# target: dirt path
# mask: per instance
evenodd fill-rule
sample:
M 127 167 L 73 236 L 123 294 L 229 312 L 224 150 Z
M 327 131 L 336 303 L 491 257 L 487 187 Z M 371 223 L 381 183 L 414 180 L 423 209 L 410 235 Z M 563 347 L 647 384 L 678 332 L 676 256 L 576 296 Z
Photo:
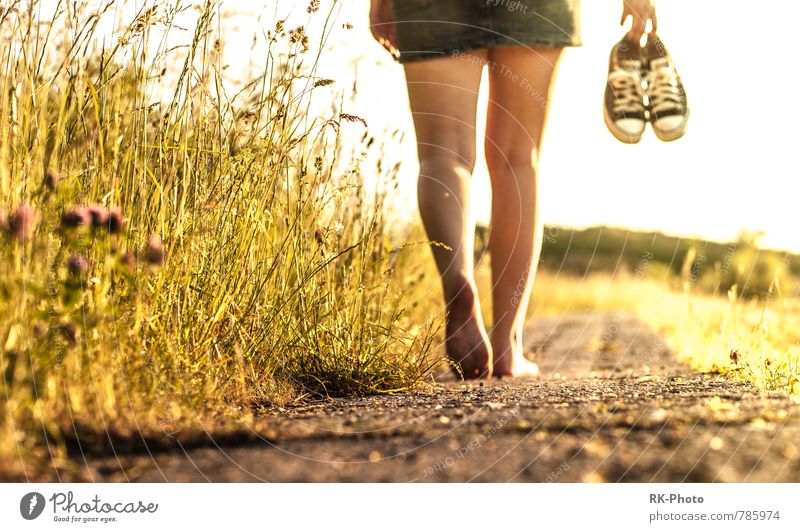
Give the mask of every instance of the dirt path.
M 445 383 L 442 390 L 400 396 L 346 400 L 277 411 L 269 421 L 276 424 L 267 439 L 241 446 L 224 445 L 172 452 L 92 459 L 89 464 L 95 480 L 178 481 L 524 481 L 528 482 L 569 481 L 800 481 L 800 405 L 781 394 L 761 394 L 746 384 L 694 373 L 679 362 L 663 340 L 630 315 L 586 315 L 538 320 L 529 330 L 527 347 L 541 363 L 542 379 L 528 382 Z

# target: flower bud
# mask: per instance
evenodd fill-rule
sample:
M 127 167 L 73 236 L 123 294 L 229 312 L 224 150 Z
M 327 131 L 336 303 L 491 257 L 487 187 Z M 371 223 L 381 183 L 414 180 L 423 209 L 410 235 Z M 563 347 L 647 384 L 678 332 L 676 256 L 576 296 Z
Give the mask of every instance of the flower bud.
M 151 264 L 156 265 L 162 265 L 164 261 L 165 253 L 164 245 L 160 237 L 153 235 L 148 239 L 147 246 L 145 253 L 146 260 Z
M 63 213 L 61 220 L 62 227 L 69 228 L 79 228 L 88 227 L 92 222 L 92 217 L 89 210 L 86 207 L 78 206 Z
M 88 259 L 84 256 L 79 254 L 72 254 L 67 260 L 67 266 L 70 273 L 75 276 L 80 276 L 84 275 L 88 272 L 90 267 Z
M 20 205 L 9 218 L 8 223 L 10 232 L 21 242 L 25 242 L 30 239 L 35 229 L 37 223 L 35 210 L 28 205 Z
M 92 227 L 97 229 L 102 228 L 107 226 L 109 217 L 108 211 L 102 205 L 95 204 L 88 207 L 88 211 L 90 215 L 91 219 L 91 223 Z
M 108 210 L 107 222 L 105 225 L 109 233 L 114 234 L 118 233 L 122 231 L 124 227 L 124 221 L 121 210 L 117 207 L 114 207 Z
M 45 174 L 44 181 L 44 186 L 51 191 L 54 191 L 57 185 L 60 180 L 60 175 L 55 169 L 49 168 Z

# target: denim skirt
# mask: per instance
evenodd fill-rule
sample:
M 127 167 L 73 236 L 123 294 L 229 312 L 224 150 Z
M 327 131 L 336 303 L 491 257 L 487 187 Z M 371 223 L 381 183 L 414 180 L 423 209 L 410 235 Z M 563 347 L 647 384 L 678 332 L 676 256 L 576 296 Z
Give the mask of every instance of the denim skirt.
M 531 47 L 563 48 L 580 45 L 580 0 L 393 0 L 393 6 L 401 62 L 429 59 L 475 49 L 512 45 Z

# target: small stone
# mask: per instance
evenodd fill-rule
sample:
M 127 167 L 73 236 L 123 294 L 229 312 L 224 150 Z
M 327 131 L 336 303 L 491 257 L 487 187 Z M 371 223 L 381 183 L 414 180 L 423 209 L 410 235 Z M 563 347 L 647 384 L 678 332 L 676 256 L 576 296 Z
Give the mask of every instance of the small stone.
M 659 408 L 654 410 L 649 413 L 649 417 L 653 422 L 660 423 L 667 419 L 669 413 L 665 409 Z
M 796 446 L 787 442 L 783 447 L 781 453 L 783 457 L 787 460 L 792 460 L 798 456 L 798 451 Z
M 587 483 L 604 483 L 606 482 L 604 478 L 601 474 L 596 471 L 593 471 L 583 476 L 582 482 Z
M 727 411 L 731 410 L 735 408 L 734 404 L 728 402 L 724 402 L 718 395 L 709 400 L 708 405 L 709 409 L 714 412 L 723 411 Z

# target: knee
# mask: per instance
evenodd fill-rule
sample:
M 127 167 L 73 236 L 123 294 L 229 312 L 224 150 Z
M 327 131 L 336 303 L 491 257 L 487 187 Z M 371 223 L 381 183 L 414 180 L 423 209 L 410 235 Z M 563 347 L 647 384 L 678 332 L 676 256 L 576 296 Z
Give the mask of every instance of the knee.
M 437 175 L 446 172 L 454 172 L 471 174 L 474 168 L 476 156 L 474 145 L 449 145 L 445 144 L 439 145 L 432 145 L 418 144 L 418 153 L 421 175 Z
M 518 139 L 491 139 L 487 137 L 485 143 L 485 155 L 488 168 L 491 174 L 499 174 L 517 168 L 525 167 L 530 168 L 536 168 L 538 161 L 538 150 L 532 142 Z

